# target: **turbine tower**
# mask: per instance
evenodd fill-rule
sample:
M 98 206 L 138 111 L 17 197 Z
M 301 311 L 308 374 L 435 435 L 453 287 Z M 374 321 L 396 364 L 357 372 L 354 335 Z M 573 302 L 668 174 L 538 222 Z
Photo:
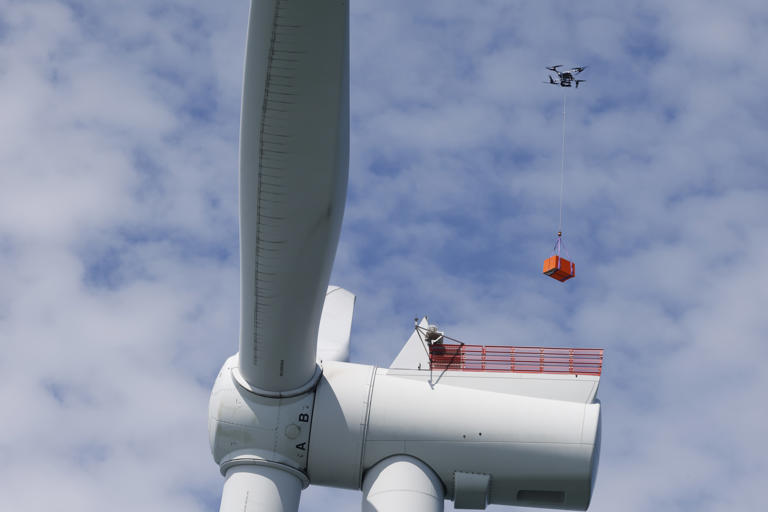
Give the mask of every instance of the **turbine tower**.
M 444 498 L 454 500 L 456 508 L 485 508 L 488 503 L 581 510 L 588 507 L 594 481 L 600 444 L 600 405 L 596 397 L 603 351 L 507 347 L 476 347 L 454 343 L 422 319 L 389 369 L 346 362 L 355 297 L 343 288 L 327 287 L 342 222 L 348 171 L 349 120 L 349 4 L 340 0 L 252 0 L 247 40 L 240 139 L 240 203 L 241 305 L 239 352 L 225 362 L 215 382 L 210 401 L 209 432 L 213 456 L 225 478 L 221 512 L 264 512 L 297 511 L 301 490 L 311 484 L 363 490 L 363 511 L 443 511 Z

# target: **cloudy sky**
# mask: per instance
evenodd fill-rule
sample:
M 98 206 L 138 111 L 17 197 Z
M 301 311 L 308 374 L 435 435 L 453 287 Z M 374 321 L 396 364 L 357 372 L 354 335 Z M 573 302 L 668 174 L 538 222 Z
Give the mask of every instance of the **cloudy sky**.
M 351 160 L 347 208 L 332 281 L 358 294 L 352 337 L 352 361 L 388 366 L 412 330 L 412 318 L 426 314 L 450 335 L 471 343 L 596 347 L 607 349 L 601 389 L 604 425 L 601 466 L 590 511 L 762 511 L 768 470 L 765 441 L 768 346 L 768 102 L 768 9 L 760 0 L 579 2 L 353 0 L 351 10 Z M 217 511 L 222 478 L 209 452 L 206 420 L 209 389 L 224 358 L 236 351 L 238 324 L 237 137 L 248 1 L 0 0 L 0 509 L 23 511 Z M 542 84 L 551 64 L 586 65 L 586 84 L 568 95 L 565 239 L 578 276 L 564 285 L 541 275 L 541 262 L 550 252 L 558 222 L 562 90 Z M 360 493 L 310 487 L 303 495 L 301 511 L 359 510 Z

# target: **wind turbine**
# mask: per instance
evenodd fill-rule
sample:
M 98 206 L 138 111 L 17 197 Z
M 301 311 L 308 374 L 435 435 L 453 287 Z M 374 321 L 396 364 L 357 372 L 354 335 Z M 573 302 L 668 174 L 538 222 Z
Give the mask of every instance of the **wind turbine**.
M 444 498 L 454 500 L 456 508 L 484 508 L 489 503 L 585 510 L 589 503 L 598 460 L 600 440 L 599 367 L 584 362 L 576 348 L 563 351 L 442 344 L 445 336 L 422 320 L 389 369 L 346 362 L 355 296 L 343 289 L 327 286 L 339 236 L 347 184 L 349 132 L 349 8 L 347 0 L 251 0 L 247 42 L 240 139 L 241 318 L 239 352 L 225 362 L 215 382 L 210 401 L 209 429 L 212 452 L 225 478 L 221 512 L 297 511 L 301 490 L 312 484 L 363 490 L 363 511 L 443 511 Z

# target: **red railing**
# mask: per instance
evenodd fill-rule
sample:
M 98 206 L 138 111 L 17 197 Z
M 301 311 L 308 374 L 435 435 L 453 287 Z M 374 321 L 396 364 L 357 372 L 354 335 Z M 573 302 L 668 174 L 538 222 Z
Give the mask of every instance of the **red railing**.
M 431 369 L 438 370 L 545 373 L 601 375 L 603 356 L 603 349 L 531 347 L 492 346 L 433 344 L 429 346 Z

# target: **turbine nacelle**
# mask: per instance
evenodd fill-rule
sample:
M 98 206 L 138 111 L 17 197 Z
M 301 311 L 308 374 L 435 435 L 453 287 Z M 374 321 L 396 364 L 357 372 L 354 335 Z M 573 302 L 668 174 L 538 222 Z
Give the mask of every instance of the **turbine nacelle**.
M 239 385 L 233 374 L 238 359 L 234 356 L 226 362 L 217 379 L 211 399 L 209 424 L 213 454 L 228 482 L 249 477 L 279 471 L 293 477 L 291 487 L 299 489 L 310 484 L 364 490 L 368 503 L 370 491 L 397 493 L 407 496 L 414 490 L 391 476 L 401 471 L 422 473 L 425 486 L 431 481 L 440 481 L 440 504 L 443 498 L 454 500 L 457 506 L 482 509 L 488 504 L 552 507 L 579 510 L 588 507 L 598 459 L 600 405 L 594 401 L 599 377 L 587 375 L 539 375 L 504 373 L 486 374 L 452 371 L 442 372 L 438 379 L 427 369 L 387 369 L 342 362 L 326 362 L 316 388 L 298 396 L 278 398 L 257 396 Z M 406 510 L 414 506 L 399 502 Z

